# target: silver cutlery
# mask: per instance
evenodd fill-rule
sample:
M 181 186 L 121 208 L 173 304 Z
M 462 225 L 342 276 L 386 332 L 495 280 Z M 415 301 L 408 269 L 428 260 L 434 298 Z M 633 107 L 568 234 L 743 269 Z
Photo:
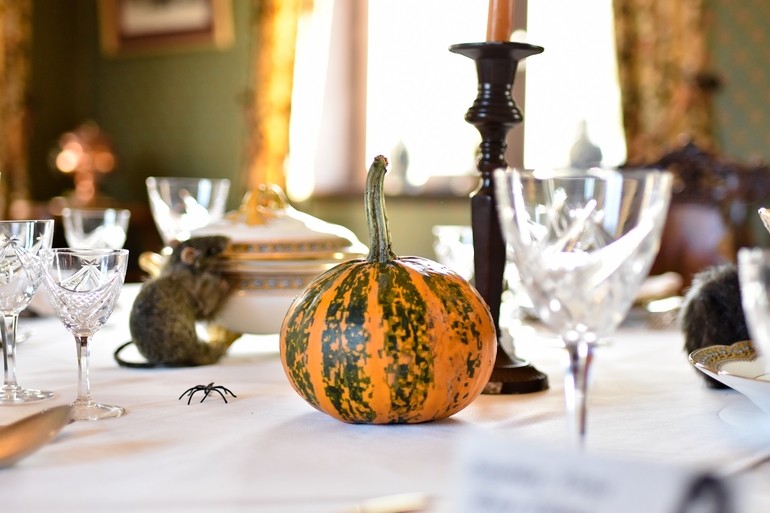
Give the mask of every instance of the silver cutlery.
M 0 468 L 8 467 L 36 451 L 55 437 L 58 432 L 71 421 L 73 409 L 71 404 L 49 408 L 40 412 L 23 418 L 6 426 L 0 427 Z

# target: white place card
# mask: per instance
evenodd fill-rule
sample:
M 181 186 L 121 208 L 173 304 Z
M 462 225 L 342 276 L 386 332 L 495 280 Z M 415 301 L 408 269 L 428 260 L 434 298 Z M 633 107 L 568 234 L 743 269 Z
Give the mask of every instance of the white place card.
M 487 433 L 477 432 L 464 441 L 457 461 L 455 495 L 451 502 L 456 513 L 728 513 L 734 513 L 734 493 L 728 483 L 706 474 L 679 467 L 618 460 L 583 452 L 543 448 L 529 443 L 515 443 L 495 437 Z

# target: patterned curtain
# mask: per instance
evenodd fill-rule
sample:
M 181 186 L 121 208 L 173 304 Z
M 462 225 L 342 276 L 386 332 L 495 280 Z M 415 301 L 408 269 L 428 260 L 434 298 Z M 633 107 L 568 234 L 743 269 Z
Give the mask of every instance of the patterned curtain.
M 704 150 L 715 149 L 715 140 L 713 127 L 712 94 L 718 85 L 716 78 L 708 72 L 705 8 L 706 0 L 614 0 L 615 26 L 620 84 L 629 165 L 655 162 L 662 156 L 686 141 L 691 141 Z
M 253 88 L 247 115 L 247 127 L 250 135 L 247 147 L 248 171 L 248 188 L 253 191 L 261 185 L 272 184 L 285 188 L 284 164 L 289 148 L 289 126 L 293 80 L 295 50 L 298 21 L 302 9 L 312 8 L 312 3 L 307 0 L 253 0 L 254 21 L 252 30 L 253 50 Z
M 27 100 L 30 80 L 32 29 L 31 17 L 32 11 L 32 0 L 0 0 L 0 192 L 0 213 L 3 217 L 18 218 L 27 217 L 28 197 L 28 167 L 27 154 L 29 137 Z

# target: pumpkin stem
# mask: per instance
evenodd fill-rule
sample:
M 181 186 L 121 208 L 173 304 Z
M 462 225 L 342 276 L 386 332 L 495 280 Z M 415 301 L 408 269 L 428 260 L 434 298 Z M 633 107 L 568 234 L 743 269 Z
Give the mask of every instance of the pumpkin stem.
M 371 263 L 377 262 L 385 263 L 395 260 L 397 257 L 391 248 L 392 244 L 384 198 L 384 178 L 387 171 L 387 159 L 381 155 L 375 158 L 368 172 L 365 193 L 366 214 L 369 233 L 370 247 L 367 261 Z

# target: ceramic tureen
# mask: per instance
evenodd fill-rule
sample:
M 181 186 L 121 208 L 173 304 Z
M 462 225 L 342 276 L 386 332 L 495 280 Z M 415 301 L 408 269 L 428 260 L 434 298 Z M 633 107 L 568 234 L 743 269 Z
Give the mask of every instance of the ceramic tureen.
M 233 292 L 218 315 L 216 322 L 232 331 L 253 334 L 267 334 L 278 333 L 285 315 L 294 298 L 318 275 L 345 260 L 365 257 L 367 249 L 350 230 L 321 220 L 292 208 L 279 188 L 275 186 L 261 186 L 246 196 L 239 210 L 226 215 L 224 219 L 194 231 L 192 236 L 223 235 L 230 238 L 230 245 L 220 259 L 220 271 L 231 283 Z

